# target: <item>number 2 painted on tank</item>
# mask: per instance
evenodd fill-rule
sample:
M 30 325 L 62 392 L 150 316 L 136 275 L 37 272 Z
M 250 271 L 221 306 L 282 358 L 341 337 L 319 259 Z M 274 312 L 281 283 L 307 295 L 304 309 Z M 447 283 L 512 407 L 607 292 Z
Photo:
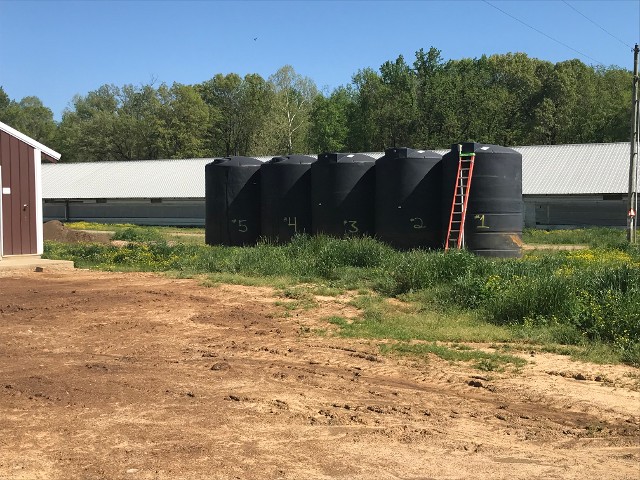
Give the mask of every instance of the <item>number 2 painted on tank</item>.
M 485 214 L 481 214 L 480 216 L 479 214 L 474 216 L 474 219 L 480 220 L 480 225 L 477 225 L 476 228 L 479 229 L 489 229 L 490 227 L 486 225 L 485 224 Z
M 412 222 L 412 225 L 414 229 L 425 229 L 426 227 L 424 224 L 423 219 L 420 217 L 416 217 L 414 218 L 410 218 L 409 221 Z

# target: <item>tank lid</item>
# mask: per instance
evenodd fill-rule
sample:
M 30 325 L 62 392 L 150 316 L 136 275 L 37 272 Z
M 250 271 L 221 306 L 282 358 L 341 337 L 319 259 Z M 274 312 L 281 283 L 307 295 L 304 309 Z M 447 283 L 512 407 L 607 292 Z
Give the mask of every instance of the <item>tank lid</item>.
M 207 169 L 213 166 L 219 165 L 219 164 L 227 162 L 230 159 L 226 158 L 214 158 L 213 161 L 207 164 L 206 164 L 205 168 L 207 168 Z
M 510 148 L 498 145 L 477 143 L 473 142 L 464 142 L 466 143 L 461 143 L 462 147 L 462 153 L 517 153 L 516 151 Z M 458 144 L 452 144 L 451 149 L 452 152 L 458 152 Z
M 434 159 L 433 158 L 439 159 L 443 156 L 435 152 L 428 150 L 418 150 L 410 148 L 404 147 L 394 147 L 385 150 L 385 155 L 379 160 L 386 159 L 424 158 Z
M 286 164 L 307 165 L 315 162 L 317 160 L 313 157 L 304 155 L 289 155 L 283 156 L 274 157 L 265 164 Z
M 229 167 L 240 166 L 238 167 L 247 166 L 259 166 L 264 163 L 252 157 L 234 156 L 229 157 L 215 159 L 212 163 L 214 165 L 220 165 L 225 167 Z
M 318 162 L 327 163 L 358 163 L 375 162 L 374 158 L 368 155 L 357 153 L 322 153 L 318 155 Z

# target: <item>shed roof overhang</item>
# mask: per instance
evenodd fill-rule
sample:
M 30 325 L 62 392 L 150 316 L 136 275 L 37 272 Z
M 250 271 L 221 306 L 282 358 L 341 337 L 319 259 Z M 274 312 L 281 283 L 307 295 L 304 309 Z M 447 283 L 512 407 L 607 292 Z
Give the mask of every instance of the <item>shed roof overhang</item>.
M 61 154 L 42 144 L 38 142 L 30 137 L 2 122 L 0 122 L 0 130 L 5 132 L 10 135 L 18 139 L 36 149 L 40 150 L 42 153 L 44 158 L 55 163 L 61 158 Z

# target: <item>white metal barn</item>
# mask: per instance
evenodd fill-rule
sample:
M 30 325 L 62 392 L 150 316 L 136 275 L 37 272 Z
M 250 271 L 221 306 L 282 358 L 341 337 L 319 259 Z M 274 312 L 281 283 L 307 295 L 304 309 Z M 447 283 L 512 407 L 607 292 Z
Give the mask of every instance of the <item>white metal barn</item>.
M 523 196 L 525 207 L 525 226 L 547 229 L 556 228 L 590 226 L 606 226 L 625 227 L 627 223 L 627 204 L 630 146 L 628 142 L 614 143 L 534 146 L 513 147 L 523 155 Z

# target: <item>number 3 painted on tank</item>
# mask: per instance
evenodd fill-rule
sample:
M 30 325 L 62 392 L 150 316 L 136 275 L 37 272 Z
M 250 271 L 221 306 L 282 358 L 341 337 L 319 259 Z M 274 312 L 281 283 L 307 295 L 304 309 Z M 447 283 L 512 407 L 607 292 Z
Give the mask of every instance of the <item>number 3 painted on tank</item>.
M 478 229 L 489 229 L 490 227 L 486 225 L 485 224 L 485 214 L 478 214 L 474 216 L 474 219 L 479 220 L 480 220 L 480 224 L 475 227 Z
M 359 229 L 357 225 L 357 220 L 344 220 L 342 225 L 345 225 L 345 232 L 348 233 L 355 233 L 359 232 Z M 349 228 L 347 229 L 346 227 L 348 224 Z

